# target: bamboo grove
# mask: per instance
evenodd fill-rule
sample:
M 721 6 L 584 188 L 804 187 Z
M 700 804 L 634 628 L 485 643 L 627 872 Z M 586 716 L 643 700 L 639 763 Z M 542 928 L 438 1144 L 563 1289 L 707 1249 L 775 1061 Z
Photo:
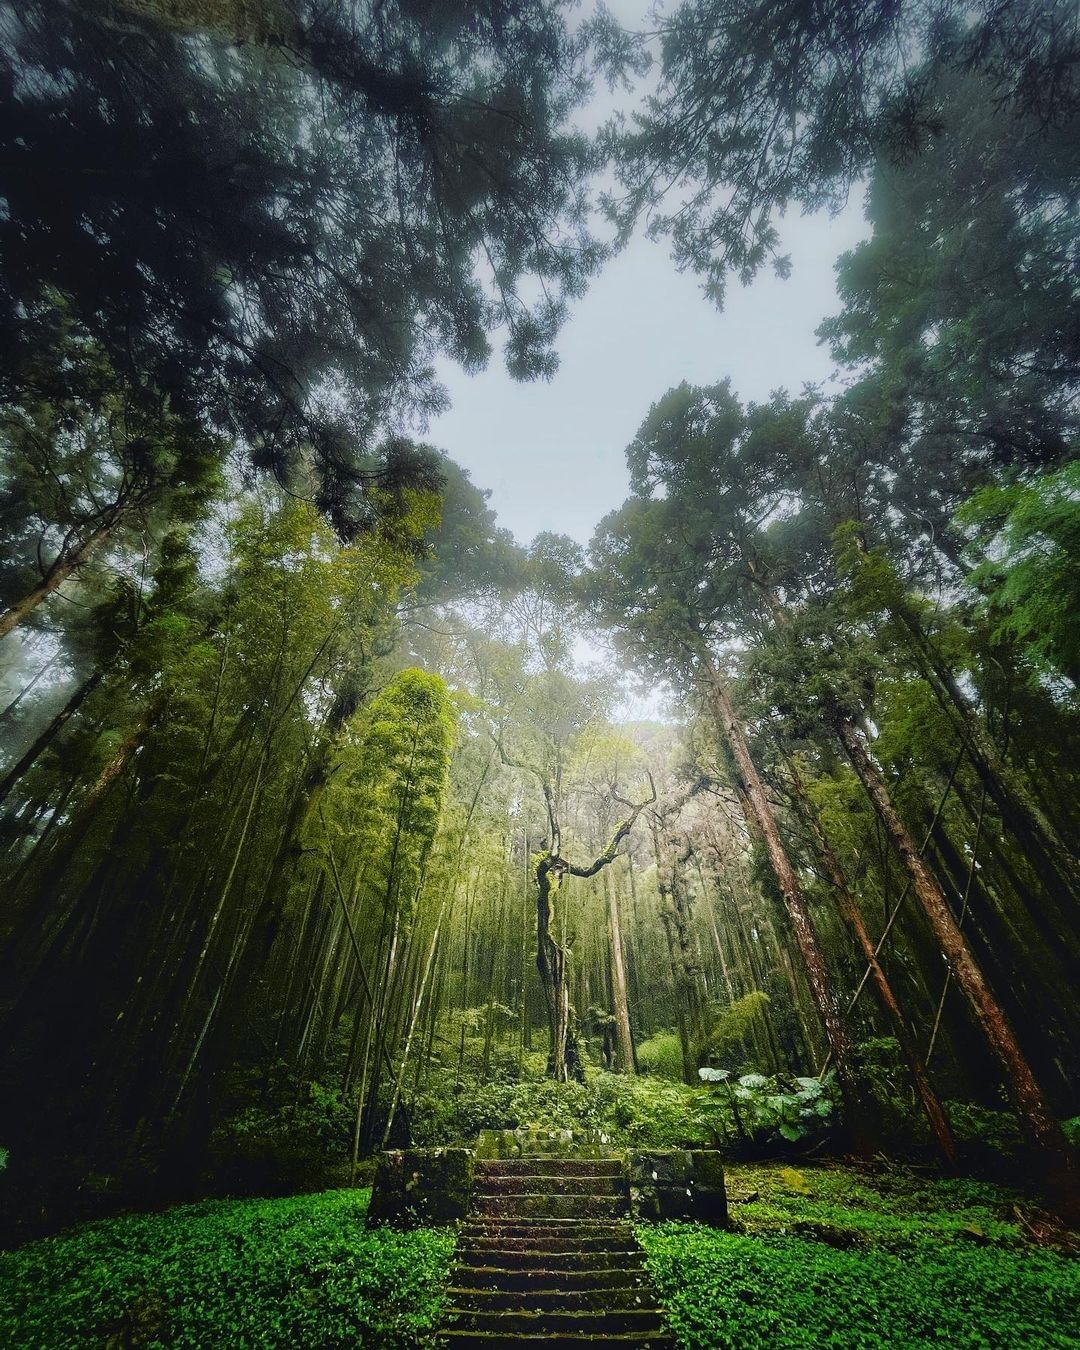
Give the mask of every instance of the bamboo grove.
M 556 6 L 524 6 L 513 22 L 474 26 L 451 5 L 414 81 L 360 59 L 376 32 L 387 60 L 419 41 L 409 7 L 353 5 L 353 28 L 299 5 L 287 36 L 210 31 L 132 3 L 63 16 L 64 34 L 28 6 L 15 62 L 57 76 L 73 43 L 92 52 L 90 84 L 15 87 L 11 97 L 38 149 L 63 162 L 65 124 L 49 101 L 98 93 L 116 134 L 152 70 L 192 106 L 185 163 L 250 136 L 234 238 L 214 186 L 198 219 L 169 194 L 151 132 L 140 123 L 156 207 L 190 245 L 174 262 L 83 184 L 15 185 L 0 234 L 35 208 L 54 235 L 93 213 L 81 269 L 47 266 L 28 232 L 7 257 L 2 405 L 2 1002 L 9 1224 L 51 1220 L 142 1197 L 353 1178 L 388 1144 L 452 1142 L 483 1128 L 579 1114 L 634 1136 L 750 1147 L 754 1129 L 717 1084 L 755 1074 L 777 1103 L 813 1079 L 834 1149 L 934 1155 L 944 1168 L 975 1165 L 981 1130 L 1011 1130 L 1032 1173 L 1075 1204 L 1076 1166 L 1063 1122 L 1077 1115 L 1080 927 L 1078 652 L 1076 101 L 1063 73 L 1048 104 L 1026 95 L 1062 34 L 1050 3 L 1051 47 L 1008 6 L 992 8 L 980 49 L 943 30 L 920 49 L 919 111 L 885 80 L 880 104 L 931 128 L 895 154 L 867 150 L 868 111 L 848 108 L 846 169 L 792 135 L 783 181 L 769 150 L 741 233 L 739 197 L 719 208 L 709 160 L 679 150 L 702 116 L 730 146 L 747 143 L 722 82 L 702 110 L 690 21 L 709 15 L 732 45 L 751 40 L 719 5 L 693 0 L 671 18 L 659 75 L 670 95 L 626 132 L 610 126 L 592 146 L 561 131 L 588 66 L 642 75 L 648 46 L 603 18 L 571 31 Z M 563 312 L 609 249 L 588 237 L 583 194 L 605 151 L 620 188 L 609 213 L 624 230 L 645 215 L 714 289 L 731 268 L 749 280 L 772 248 L 769 211 L 821 202 L 865 173 L 870 236 L 838 263 L 838 310 L 818 330 L 842 373 L 834 385 L 746 405 L 728 380 L 674 387 L 648 407 L 626 452 L 630 492 L 583 547 L 554 532 L 521 546 L 499 527 L 484 490 L 444 454 L 389 427 L 438 403 L 427 362 L 436 351 L 480 365 L 490 331 L 508 323 L 516 375 L 544 374 Z M 663 217 L 653 171 L 663 157 L 699 189 L 682 224 Z M 509 127 L 487 121 L 528 63 L 535 75 Z M 349 236 L 304 195 L 340 207 L 344 192 L 367 233 Z M 562 291 L 531 313 L 513 287 L 533 275 Z M 468 267 L 485 248 L 505 289 L 490 301 Z M 250 67 L 273 73 L 258 98 L 228 102 Z M 660 690 L 651 718 L 627 719 L 628 690 Z M 878 30 L 857 30 L 866 72 L 881 74 Z M 132 73 L 110 59 L 118 42 L 140 52 Z M 488 103 L 461 92 L 471 79 L 491 82 Z M 305 257 L 321 276 L 318 301 L 305 290 Z M 448 146 L 472 145 L 455 179 Z M 293 191 L 311 217 L 278 208 Z

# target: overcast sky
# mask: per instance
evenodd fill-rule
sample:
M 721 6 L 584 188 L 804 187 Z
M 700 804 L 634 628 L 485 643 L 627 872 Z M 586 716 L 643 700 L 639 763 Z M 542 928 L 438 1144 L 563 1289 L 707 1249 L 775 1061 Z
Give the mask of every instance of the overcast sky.
M 495 356 L 486 371 L 471 377 L 448 364 L 440 371 L 452 397 L 452 410 L 432 421 L 426 438 L 468 469 L 477 486 L 490 488 L 500 522 L 525 543 L 543 529 L 563 532 L 586 544 L 599 518 L 621 503 L 628 489 L 623 451 L 655 401 L 678 382 L 711 383 L 730 376 L 734 391 L 744 400 L 762 401 L 777 387 L 799 392 L 804 383 L 826 381 L 834 365 L 813 334 L 819 321 L 837 309 L 833 263 L 866 233 L 859 196 L 834 220 L 818 215 L 784 221 L 782 251 L 792 254 L 792 275 L 785 281 L 763 272 L 748 289 L 731 282 L 723 313 L 703 297 L 697 278 L 676 272 L 664 244 L 637 239 L 604 269 L 564 326 L 558 345 L 560 369 L 553 381 L 522 384 L 511 380 Z
M 484 373 L 471 377 L 446 362 L 439 368 L 452 400 L 452 410 L 431 422 L 425 437 L 470 471 L 476 486 L 490 489 L 499 519 L 523 544 L 545 529 L 563 532 L 586 544 L 599 519 L 623 501 L 628 488 L 623 451 L 655 401 L 678 382 L 711 383 L 730 376 L 735 393 L 744 400 L 762 401 L 778 387 L 797 393 L 806 382 L 825 382 L 833 369 L 827 351 L 818 345 L 813 332 L 821 319 L 837 311 L 834 262 L 866 234 L 861 192 L 856 192 L 840 217 L 792 215 L 781 224 L 781 252 L 792 255 L 791 278 L 781 282 L 766 269 L 747 289 L 731 278 L 723 313 L 704 298 L 697 277 L 675 272 L 666 243 L 637 238 L 602 271 L 583 300 L 576 304 L 559 338 L 560 370 L 553 381 L 522 384 L 509 379 L 497 353 Z M 575 120 L 592 130 L 619 102 L 602 89 L 594 104 Z M 637 26 L 648 0 L 616 0 L 608 5 L 627 26 Z

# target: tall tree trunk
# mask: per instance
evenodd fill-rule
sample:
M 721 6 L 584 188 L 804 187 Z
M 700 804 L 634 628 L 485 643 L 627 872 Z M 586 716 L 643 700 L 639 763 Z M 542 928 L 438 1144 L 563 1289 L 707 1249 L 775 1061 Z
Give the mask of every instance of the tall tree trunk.
M 957 1161 L 955 1140 L 946 1114 L 930 1082 L 924 1061 L 917 1048 L 889 980 L 879 959 L 856 899 L 849 889 L 843 870 L 822 826 L 816 810 L 809 798 L 797 770 L 792 768 L 792 785 L 814 836 L 816 847 L 830 881 L 839 912 L 850 928 L 869 967 L 881 1005 L 889 1017 L 934 1138 L 949 1167 L 955 1167 Z
M 955 979 L 1002 1068 L 1005 1080 L 1027 1135 L 1044 1156 L 1050 1173 L 1069 1189 L 1065 1199 L 1071 1209 L 1078 1204 L 1077 1179 L 1069 1147 L 1007 1019 L 1006 1014 L 987 983 L 948 904 L 940 885 L 922 859 L 915 843 L 894 807 L 882 774 L 853 725 L 841 717 L 834 723 L 840 740 L 912 882 L 912 886 Z
M 699 1085 L 698 1071 L 705 1046 L 706 1034 L 700 957 L 688 912 L 686 888 L 679 872 L 686 860 L 675 852 L 671 859 L 670 877 L 664 878 L 664 861 L 656 814 L 654 812 L 650 823 L 657 870 L 657 885 L 660 902 L 660 917 L 668 942 L 674 980 L 684 1081 L 690 1086 Z
M 629 815 L 618 825 L 605 850 L 586 867 L 569 863 L 559 855 L 560 832 L 554 795 L 545 781 L 542 785 L 548 812 L 550 839 L 548 851 L 539 858 L 536 868 L 537 894 L 537 965 L 545 995 L 551 1036 L 548 1071 L 557 1081 L 567 1081 L 570 1077 L 583 1082 L 584 1074 L 572 1013 L 567 966 L 568 951 L 566 945 L 557 941 L 551 932 L 556 915 L 552 905 L 566 875 L 584 879 L 595 876 L 614 861 L 621 843 L 631 831 L 641 811 L 657 798 L 654 786 L 650 800 L 631 808 Z
M 617 890 L 606 870 L 602 875 L 607 904 L 607 909 L 611 980 L 618 1066 L 621 1072 L 632 1075 L 635 1071 L 635 1058 L 629 1011 L 629 1005 L 624 948 Z
M 116 511 L 102 524 L 77 545 L 63 548 L 43 576 L 39 583 L 0 615 L 0 640 L 22 623 L 42 601 L 54 592 L 105 542 L 110 538 L 121 518 L 121 512 Z
M 956 728 L 981 783 L 999 811 L 1005 828 L 1017 840 L 1048 893 L 1069 912 L 1068 898 L 1080 899 L 1080 861 L 1023 781 L 1020 773 L 1007 763 L 924 628 L 912 604 L 905 597 L 892 600 L 889 610 L 908 632 L 918 664 L 944 710 Z
M 21 778 L 34 764 L 62 728 L 101 681 L 103 672 L 97 670 L 75 690 L 65 704 L 50 721 L 26 751 L 0 780 L 0 803 L 6 798 Z
M 62 649 L 58 649 L 20 690 L 16 696 L 0 711 L 0 725 L 10 719 L 21 702 L 34 688 L 60 658 Z
M 443 898 L 438 912 L 417 994 L 414 1002 L 401 1056 L 382 1142 L 383 1148 L 387 1145 L 401 1097 L 401 1085 L 405 1076 L 414 1036 L 424 1002 L 425 995 L 437 952 L 439 936 L 452 891 Z
M 554 902 L 566 870 L 560 859 L 545 855 L 537 865 L 537 953 L 536 962 L 544 994 L 548 1017 L 549 1036 L 548 1074 L 557 1081 L 583 1080 L 584 1076 L 575 1029 L 572 1023 L 566 949 L 553 937 L 552 928 L 555 918 Z
M 743 728 L 736 715 L 727 688 L 710 660 L 703 658 L 708 688 L 718 728 L 731 750 L 750 811 L 748 822 L 765 844 L 800 953 L 816 1007 L 823 1024 L 847 1108 L 849 1130 L 853 1146 L 860 1154 L 871 1155 L 877 1147 L 870 1121 L 870 1110 L 861 1081 L 854 1047 L 842 1021 L 838 1003 L 800 883 L 784 847 L 766 790 L 751 756 Z

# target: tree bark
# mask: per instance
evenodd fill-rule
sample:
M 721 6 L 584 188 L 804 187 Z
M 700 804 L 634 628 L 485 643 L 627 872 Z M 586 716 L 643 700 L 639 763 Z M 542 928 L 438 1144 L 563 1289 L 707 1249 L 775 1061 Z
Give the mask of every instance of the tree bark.
M 849 889 L 846 878 L 797 771 L 793 768 L 792 781 L 795 792 L 814 835 L 816 847 L 829 878 L 840 914 L 850 928 L 869 967 L 881 1005 L 890 1019 L 934 1138 L 948 1166 L 953 1169 L 957 1162 L 955 1140 L 946 1114 L 929 1080 L 925 1063 L 916 1046 L 889 980 L 879 959 L 856 899 Z
M 606 871 L 603 878 L 607 907 L 610 967 L 615 1024 L 617 1059 L 619 1071 L 632 1075 L 635 1071 L 634 1047 L 629 1014 L 629 1003 L 624 948 L 617 890 Z
M 97 671 L 81 684 L 20 758 L 0 780 L 0 802 L 4 801 L 21 778 L 33 765 L 66 723 L 78 710 L 81 705 L 101 681 L 103 672 Z
M 50 595 L 88 559 L 113 533 L 120 519 L 119 513 L 114 512 L 106 523 L 102 524 L 77 545 L 63 549 L 44 574 L 40 582 L 18 601 L 0 615 L 0 640 L 20 625 L 38 605 Z
M 656 816 L 653 812 L 651 829 L 660 904 L 660 917 L 667 938 L 674 980 L 684 1081 L 691 1086 L 699 1085 L 697 1070 L 700 1066 L 706 1041 L 703 991 L 700 956 L 687 911 L 685 886 L 679 874 L 685 858 L 673 855 L 669 879 L 664 877 L 664 859 Z
M 1065 1198 L 1071 1209 L 1078 1203 L 1077 1182 L 1070 1149 L 1008 1021 L 1004 1011 L 986 981 L 934 875 L 920 857 L 917 846 L 895 810 L 883 776 L 854 727 L 846 719 L 838 718 L 834 726 L 855 772 L 863 784 L 882 823 L 911 878 L 912 886 L 957 984 L 965 996 L 990 1047 L 1002 1067 L 1005 1081 L 1028 1137 L 1045 1158 L 1049 1173 L 1069 1190 Z
M 908 632 L 918 664 L 945 712 L 955 726 L 980 781 L 1001 815 L 1003 824 L 1022 847 L 1037 875 L 1052 897 L 1069 911 L 1069 900 L 1080 898 L 1080 861 L 1014 770 L 1004 759 L 925 630 L 916 612 L 905 598 L 892 601 L 889 610 Z
M 819 1016 L 822 1020 L 848 1110 L 850 1138 L 857 1152 L 869 1156 L 877 1150 L 869 1120 L 870 1112 L 860 1078 L 854 1047 L 846 1030 L 802 889 L 781 839 L 774 812 L 750 752 L 743 727 L 736 716 L 727 688 L 710 660 L 703 659 L 707 688 L 720 732 L 732 751 L 750 813 L 748 821 L 762 838 L 785 905 Z
M 539 857 L 536 867 L 537 897 L 537 964 L 547 1008 L 550 1034 L 548 1072 L 557 1081 L 584 1080 L 584 1072 L 572 1016 L 567 964 L 568 950 L 553 937 L 554 902 L 565 876 L 588 878 L 596 875 L 614 861 L 621 843 L 631 831 L 641 811 L 656 799 L 655 786 L 649 800 L 631 808 L 628 816 L 617 827 L 605 850 L 587 866 L 570 865 L 559 853 L 561 835 L 554 796 L 549 786 L 544 782 L 543 789 L 549 818 L 550 836 L 548 851 Z
M 536 871 L 537 893 L 537 968 L 544 993 L 548 1017 L 549 1035 L 548 1075 L 558 1081 L 583 1080 L 584 1076 L 575 1029 L 571 1023 L 570 993 L 567 972 L 567 950 L 553 937 L 552 928 L 555 917 L 554 903 L 566 869 L 563 860 L 546 855 L 538 862 Z

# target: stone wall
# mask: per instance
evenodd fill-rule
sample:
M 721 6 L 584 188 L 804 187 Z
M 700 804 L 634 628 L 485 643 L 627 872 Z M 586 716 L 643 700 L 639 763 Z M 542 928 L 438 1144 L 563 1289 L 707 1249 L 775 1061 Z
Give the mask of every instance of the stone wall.
M 447 1225 L 464 1219 L 468 1213 L 473 1183 L 473 1152 L 464 1148 L 438 1148 L 397 1150 L 383 1153 L 378 1161 L 368 1219 L 369 1225 L 390 1225 L 400 1227 Z
M 721 1153 L 711 1150 L 665 1150 L 661 1151 L 632 1151 L 627 1154 L 629 1172 L 632 1214 L 639 1220 L 649 1222 L 676 1220 L 699 1222 L 719 1227 L 727 1224 L 727 1204 Z
M 632 1217 L 640 1221 L 682 1220 L 724 1227 L 727 1222 L 727 1205 L 721 1154 L 711 1150 L 662 1150 L 622 1152 L 597 1143 L 587 1144 L 567 1132 L 522 1131 L 488 1132 L 481 1136 L 476 1153 L 467 1148 L 411 1149 L 383 1153 L 378 1161 L 368 1222 L 403 1227 L 452 1224 L 467 1218 L 472 1197 L 475 1159 L 499 1159 L 534 1156 L 570 1159 L 601 1156 L 623 1160 L 628 1176 Z

